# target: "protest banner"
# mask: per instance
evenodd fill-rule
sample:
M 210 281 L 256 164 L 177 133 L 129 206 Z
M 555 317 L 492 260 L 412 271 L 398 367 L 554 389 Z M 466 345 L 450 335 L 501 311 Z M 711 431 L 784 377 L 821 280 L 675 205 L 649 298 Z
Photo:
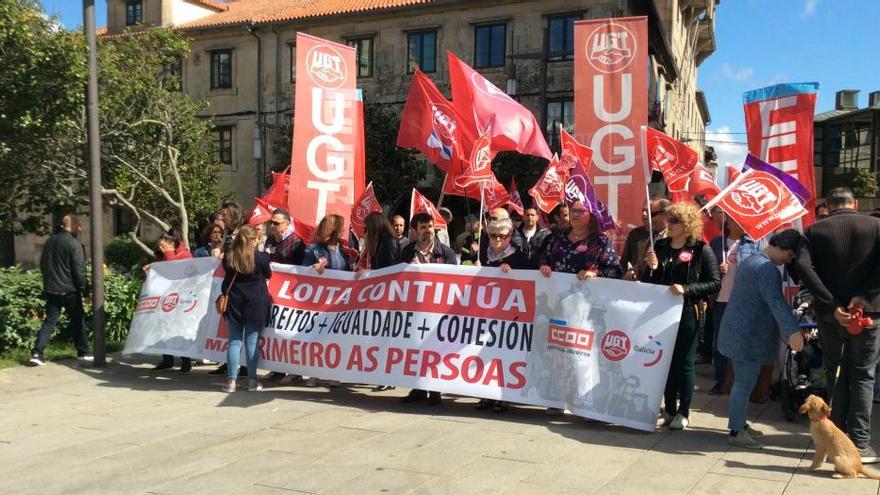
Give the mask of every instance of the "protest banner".
M 355 87 L 355 48 L 321 39 L 298 32 L 296 46 L 296 70 L 295 111 L 288 208 L 296 219 L 309 226 L 315 226 L 326 214 L 340 214 L 345 220 L 344 231 L 348 231 L 349 216 L 356 196 L 363 185 L 356 184 L 359 173 L 355 170 L 358 164 L 357 153 L 362 151 L 361 137 L 362 119 L 361 102 Z
M 647 123 L 647 99 L 648 37 L 646 16 L 578 21 L 574 23 L 574 70 L 575 136 L 579 142 L 588 144 L 593 151 L 593 165 L 589 172 L 600 198 L 607 204 L 610 214 L 621 225 L 614 237 L 619 252 L 630 229 L 641 226 L 646 182 L 641 166 L 642 153 L 639 138 L 639 127 Z
M 668 372 L 682 306 L 682 298 L 671 294 L 667 287 L 608 279 L 578 281 L 574 275 L 555 272 L 549 279 L 534 271 L 514 270 L 504 275 L 499 269 L 460 266 L 403 264 L 369 272 L 355 281 L 352 273 L 327 270 L 322 277 L 310 268 L 274 264 L 268 288 L 272 299 L 271 320 L 261 335 L 259 368 L 341 381 L 416 388 L 565 409 L 578 415 L 649 431 L 655 430 L 656 416 Z M 226 338 L 223 326 L 198 325 L 200 357 L 225 362 Z M 216 313 L 211 307 L 205 321 L 216 323 Z M 192 332 L 176 324 L 177 332 Z M 219 283 L 214 284 L 215 294 L 219 293 Z
M 815 82 L 779 84 L 746 92 L 743 96 L 748 146 L 749 152 L 761 160 L 792 176 L 809 189 L 811 199 L 816 197 L 814 169 L 814 131 L 813 118 L 819 84 Z M 803 220 L 804 228 L 815 222 L 812 209 L 815 202 L 809 200 L 806 205 L 807 213 Z
M 214 277 L 220 266 L 220 260 L 214 257 L 204 257 L 184 260 L 152 263 L 144 281 L 123 352 L 127 354 L 135 353 L 164 354 L 197 358 L 203 354 L 202 347 L 197 341 L 198 335 L 216 331 L 219 321 L 219 316 L 213 306 L 222 280 L 222 267 L 220 271 L 221 278 Z

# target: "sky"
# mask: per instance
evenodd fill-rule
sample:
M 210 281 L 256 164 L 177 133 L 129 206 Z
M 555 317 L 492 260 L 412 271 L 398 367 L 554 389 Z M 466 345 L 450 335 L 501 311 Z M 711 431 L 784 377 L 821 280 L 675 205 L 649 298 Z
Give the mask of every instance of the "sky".
M 842 89 L 859 89 L 859 107 L 867 106 L 868 93 L 880 89 L 880 68 L 878 64 L 876 34 L 880 17 L 880 0 L 724 0 L 716 7 L 716 51 L 698 69 L 698 87 L 706 93 L 712 121 L 707 129 L 707 144 L 715 147 L 720 163 L 741 164 L 745 153 L 745 136 L 742 95 L 745 91 L 783 82 L 820 82 L 816 113 L 833 109 L 835 92 Z M 82 2 L 78 0 L 41 0 L 47 13 L 58 15 L 63 25 L 73 29 L 82 24 Z M 96 0 L 98 26 L 106 26 L 106 0 Z

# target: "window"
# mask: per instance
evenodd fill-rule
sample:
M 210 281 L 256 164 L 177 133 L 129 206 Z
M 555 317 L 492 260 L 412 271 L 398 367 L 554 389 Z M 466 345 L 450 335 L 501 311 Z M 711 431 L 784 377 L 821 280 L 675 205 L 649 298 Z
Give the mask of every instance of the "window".
M 126 4 L 126 26 L 134 26 L 143 23 L 143 2 L 140 0 L 136 1 L 128 1 Z
M 475 52 L 474 59 L 476 68 L 499 67 L 503 67 L 505 63 L 506 47 L 506 24 L 479 26 L 475 28 Z
M 361 39 L 353 39 L 347 41 L 348 46 L 354 47 L 356 49 L 357 71 L 357 78 L 371 77 L 373 74 L 373 38 L 363 38 Z
M 219 126 L 214 128 L 214 160 L 218 163 L 224 164 L 228 170 L 234 170 L 232 147 L 232 140 L 233 130 L 232 126 Z
M 288 43 L 288 47 L 290 64 L 290 70 L 289 79 L 291 83 L 294 83 L 296 79 L 296 45 L 293 43 Z
M 408 36 L 408 73 L 413 73 L 416 68 L 420 68 L 423 72 L 431 73 L 436 71 L 436 31 L 426 31 L 428 32 L 410 33 Z
M 574 40 L 573 41 L 574 22 L 581 19 L 581 15 L 569 15 L 565 16 L 553 17 L 548 20 L 548 61 L 557 61 L 572 60 L 573 56 Z
M 559 123 L 570 133 L 574 133 L 574 103 L 573 99 L 566 99 L 564 100 L 548 101 L 546 112 L 546 134 L 548 138 L 548 144 L 554 149 L 559 149 L 560 145 L 560 140 Z
M 211 89 L 232 88 L 232 50 L 219 50 L 211 52 Z

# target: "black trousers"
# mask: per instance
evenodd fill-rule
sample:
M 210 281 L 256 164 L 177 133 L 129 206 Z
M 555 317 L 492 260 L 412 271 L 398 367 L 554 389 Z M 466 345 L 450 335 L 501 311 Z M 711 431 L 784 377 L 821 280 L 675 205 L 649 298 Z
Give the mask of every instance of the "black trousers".
M 62 309 L 66 311 L 70 324 L 71 332 L 74 344 L 77 350 L 78 356 L 86 355 L 89 351 L 87 338 L 84 327 L 84 312 L 82 299 L 79 293 L 75 292 L 64 295 L 46 294 L 46 316 L 38 333 L 36 344 L 32 352 L 37 355 L 42 356 L 60 318 Z

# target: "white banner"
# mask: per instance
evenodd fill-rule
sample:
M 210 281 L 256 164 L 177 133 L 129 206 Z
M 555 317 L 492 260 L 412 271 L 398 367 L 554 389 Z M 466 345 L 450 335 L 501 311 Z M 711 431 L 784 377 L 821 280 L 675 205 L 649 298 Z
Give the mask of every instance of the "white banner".
M 554 273 L 548 280 L 535 271 L 514 271 L 505 275 L 498 269 L 461 266 L 404 264 L 371 272 L 357 281 L 351 273 L 328 271 L 322 277 L 310 268 L 274 264 L 269 288 L 273 301 L 270 324 L 260 338 L 260 368 L 348 382 L 401 386 L 566 409 L 578 415 L 653 432 L 682 308 L 682 298 L 671 295 L 667 287 L 601 278 L 583 282 L 568 274 Z M 225 323 L 198 326 L 198 356 L 225 362 L 226 338 Z M 171 328 L 191 336 L 190 320 L 182 320 Z M 210 301 L 219 293 L 219 275 Z M 217 314 L 211 306 L 203 322 Z

